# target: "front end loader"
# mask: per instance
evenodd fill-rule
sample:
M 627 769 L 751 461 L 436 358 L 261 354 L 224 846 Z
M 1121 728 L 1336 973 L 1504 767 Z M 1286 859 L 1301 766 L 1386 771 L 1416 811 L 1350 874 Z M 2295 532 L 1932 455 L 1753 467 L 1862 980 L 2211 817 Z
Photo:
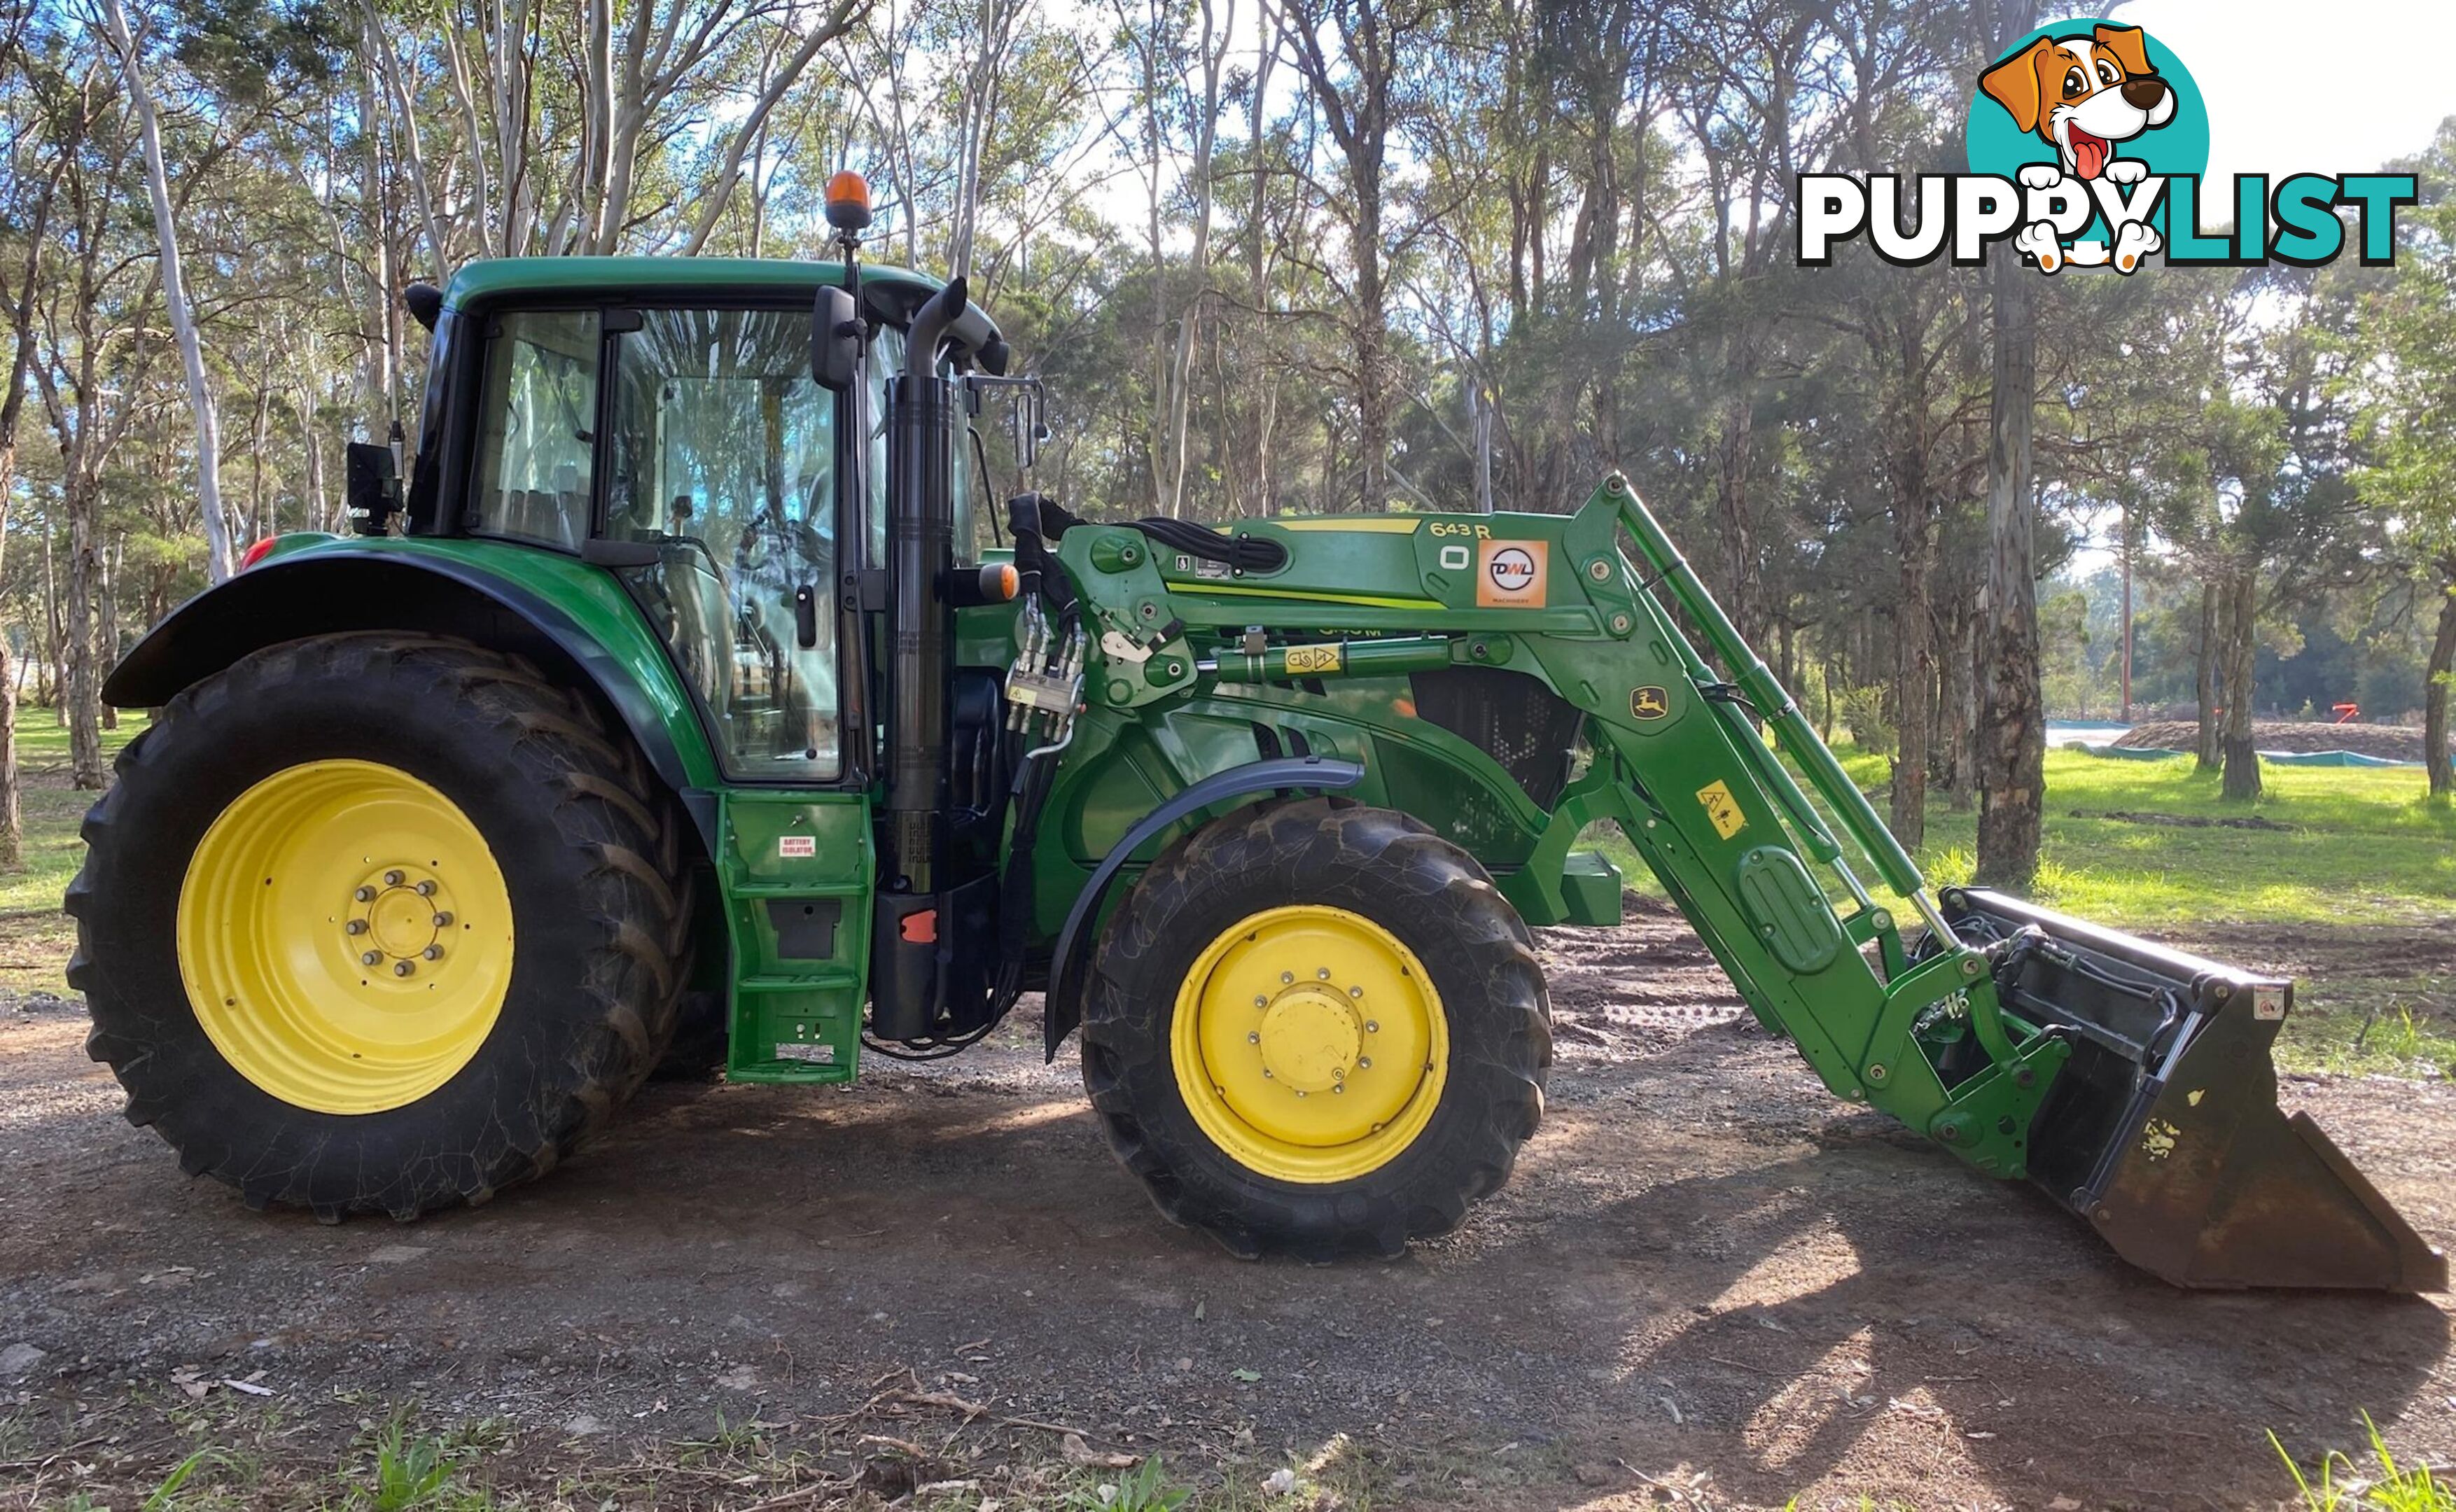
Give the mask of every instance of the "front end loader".
M 991 514 L 974 421 L 1005 405 L 1025 468 L 1045 430 L 1041 397 L 962 286 L 859 264 L 850 194 L 833 264 L 599 258 L 478 263 L 411 305 L 436 334 L 420 447 L 404 491 L 383 447 L 353 451 L 354 536 L 296 534 L 168 618 L 112 675 L 111 702 L 159 709 L 88 820 L 72 978 L 136 1121 L 250 1201 L 409 1217 L 545 1174 L 662 1065 L 767 1083 L 844 1083 L 866 1054 L 933 1058 L 974 1045 L 1037 991 L 1050 1055 L 1079 1027 L 1084 1082 L 1113 1147 L 1162 1212 L 1245 1254 L 1398 1254 L 1502 1185 L 1542 1115 L 1548 1006 L 1529 926 L 1618 921 L 1622 876 L 1579 837 L 1606 821 L 1625 834 L 1769 1030 L 1789 1038 L 1835 1096 L 1884 1110 L 1982 1173 L 2036 1180 L 2130 1260 L 2179 1285 L 2445 1289 L 2446 1265 L 2308 1120 L 2281 1114 L 2269 1053 L 2292 988 L 1972 888 L 1934 892 L 1623 479 L 1609 476 L 1576 512 L 1098 521 L 1027 491 Z

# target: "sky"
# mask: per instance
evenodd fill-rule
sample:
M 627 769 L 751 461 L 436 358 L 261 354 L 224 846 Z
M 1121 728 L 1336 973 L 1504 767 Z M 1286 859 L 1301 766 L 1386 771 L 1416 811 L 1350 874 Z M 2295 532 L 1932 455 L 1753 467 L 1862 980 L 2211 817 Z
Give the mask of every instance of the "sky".
M 2456 0 L 2134 0 L 2108 11 L 2112 19 L 2141 27 L 2179 56 L 2203 93 L 2211 122 L 2210 180 L 2226 183 L 2236 174 L 2266 173 L 2275 180 L 2292 173 L 2340 174 L 2368 171 L 2422 151 L 2445 118 L 2456 112 Z

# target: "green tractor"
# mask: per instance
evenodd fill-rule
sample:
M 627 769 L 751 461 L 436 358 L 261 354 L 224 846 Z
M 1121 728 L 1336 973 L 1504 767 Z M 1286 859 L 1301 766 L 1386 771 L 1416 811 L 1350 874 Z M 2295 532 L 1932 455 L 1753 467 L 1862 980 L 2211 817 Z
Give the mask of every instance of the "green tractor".
M 249 1202 L 409 1217 L 545 1175 L 665 1063 L 769 1083 L 846 1083 L 865 1053 L 935 1058 L 982 1040 L 1027 991 L 1042 991 L 1049 1053 L 1078 1027 L 1088 1095 L 1115 1152 L 1163 1213 L 1245 1255 L 1397 1255 L 1500 1187 L 1539 1120 L 1551 1052 L 1546 991 L 1528 926 L 1618 922 L 1623 878 L 1579 836 L 1616 824 L 1770 1030 L 1790 1039 L 1835 1096 L 1883 1109 L 1984 1174 L 2036 1180 L 2133 1261 L 2178 1284 L 2444 1289 L 2446 1266 L 2307 1119 L 2281 1114 L 2269 1055 L 2292 989 L 1975 888 L 1934 891 L 1622 478 L 1607 477 L 1577 512 L 1094 522 L 1029 492 L 992 511 L 975 419 L 1006 417 L 1027 475 L 1043 428 L 1040 396 L 962 285 L 860 264 L 853 205 L 835 263 L 567 258 L 481 262 L 409 300 L 434 338 L 418 451 L 402 487 L 384 446 L 353 449 L 353 537 L 292 534 L 163 622 L 110 677 L 112 704 L 158 709 L 84 826 L 89 860 L 68 896 L 94 1055 L 123 1083 L 128 1115 Z

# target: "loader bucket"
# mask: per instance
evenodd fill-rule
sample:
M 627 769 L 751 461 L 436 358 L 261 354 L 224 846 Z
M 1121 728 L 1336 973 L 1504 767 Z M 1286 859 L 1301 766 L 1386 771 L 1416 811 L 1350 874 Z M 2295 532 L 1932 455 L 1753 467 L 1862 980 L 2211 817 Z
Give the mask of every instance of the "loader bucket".
M 2125 1259 L 2180 1287 L 2313 1287 L 2439 1292 L 2448 1288 L 2446 1256 L 2424 1241 L 2308 1116 L 2280 1111 L 2270 1048 L 2292 1004 L 2292 983 L 2238 971 L 1980 889 L 1950 889 L 1941 895 L 1945 915 L 1968 945 L 2009 944 L 1996 954 L 1996 981 L 2006 1014 L 2070 1041 L 2073 1053 L 2038 1111 L 2030 1134 L 2030 1175 L 2098 1231 Z

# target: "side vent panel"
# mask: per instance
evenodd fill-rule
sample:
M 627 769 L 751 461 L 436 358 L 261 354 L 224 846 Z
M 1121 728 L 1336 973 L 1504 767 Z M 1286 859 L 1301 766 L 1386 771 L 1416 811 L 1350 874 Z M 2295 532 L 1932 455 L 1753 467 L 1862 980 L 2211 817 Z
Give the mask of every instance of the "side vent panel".
M 1584 715 L 1531 676 L 1497 668 L 1461 665 L 1410 675 L 1419 716 L 1475 745 L 1504 768 L 1537 806 L 1548 811 L 1555 806 L 1569 777 Z

